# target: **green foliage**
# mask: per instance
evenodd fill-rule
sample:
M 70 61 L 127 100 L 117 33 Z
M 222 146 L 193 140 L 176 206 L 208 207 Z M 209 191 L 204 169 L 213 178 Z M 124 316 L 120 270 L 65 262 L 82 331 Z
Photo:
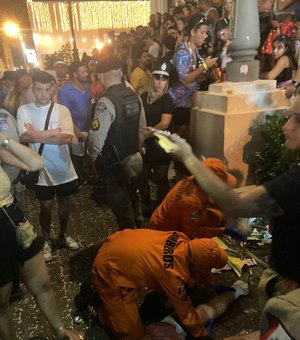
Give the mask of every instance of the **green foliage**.
M 61 58 L 65 60 L 65 62 L 69 65 L 71 64 L 73 60 L 72 53 L 72 48 L 70 43 L 68 42 L 64 45 L 62 45 L 60 50 L 56 51 L 52 54 L 50 55 L 46 55 L 46 57 L 44 59 L 44 69 L 47 70 L 51 70 L 53 69 L 53 65 L 55 61 L 57 58 Z
M 259 185 L 279 175 L 290 168 L 298 159 L 286 149 L 284 145 L 285 139 L 282 129 L 288 118 L 275 114 L 266 116 L 265 122 L 260 125 L 260 130 L 262 141 L 260 144 L 260 149 L 256 151 L 252 160 L 250 163 L 250 171 L 254 174 L 256 182 Z

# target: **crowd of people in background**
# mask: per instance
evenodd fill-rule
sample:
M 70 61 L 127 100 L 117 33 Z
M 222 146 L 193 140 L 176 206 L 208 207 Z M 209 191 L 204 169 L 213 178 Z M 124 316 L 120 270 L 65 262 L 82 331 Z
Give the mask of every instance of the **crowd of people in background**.
M 145 294 L 145 287 L 162 290 L 169 299 L 186 331 L 195 336 L 208 336 L 204 324 L 222 313 L 239 296 L 248 294 L 248 284 L 237 281 L 226 294 L 218 297 L 225 307 L 219 310 L 215 300 L 194 309 L 183 285 L 193 286 L 202 281 L 210 281 L 210 269 L 225 265 L 227 257 L 214 241 L 203 239 L 225 234 L 236 237 L 240 231 L 225 228 L 224 202 L 199 179 L 196 165 L 189 163 L 179 150 L 177 154 L 181 161 L 175 160 L 157 144 L 157 131 L 168 130 L 188 140 L 193 93 L 197 90 L 206 91 L 211 83 L 226 81 L 226 66 L 230 61 L 230 22 L 233 16 L 233 0 L 185 0 L 170 13 L 151 14 L 147 27 L 140 25 L 127 32 L 110 32 L 111 43 L 89 55 L 85 53 L 69 66 L 63 58 L 54 59 L 52 70 L 6 70 L 0 80 L 0 183 L 0 213 L 1 229 L 8 229 L 0 236 L 2 273 L 8 273 L 0 282 L 0 338 L 14 339 L 13 330 L 7 311 L 13 282 L 18 282 L 18 268 L 20 264 L 25 282 L 58 338 L 82 339 L 82 335 L 65 329 L 57 315 L 55 300 L 50 288 L 45 263 L 52 259 L 52 247 L 50 239 L 53 199 L 57 199 L 59 222 L 59 243 L 73 252 L 80 248 L 68 225 L 71 212 L 70 195 L 80 194 L 80 189 L 87 184 L 97 187 L 103 182 L 107 191 L 104 200 L 115 216 L 120 233 L 112 235 L 101 249 L 91 270 L 94 284 L 102 300 L 98 320 L 119 339 L 140 339 L 145 333 L 139 316 L 136 303 L 137 297 Z M 300 3 L 295 0 L 258 0 L 261 39 L 256 58 L 260 60 L 260 79 L 274 79 L 289 99 L 296 96 L 300 83 Z M 27 252 L 17 241 L 16 230 L 26 222 L 21 209 L 22 200 L 13 199 L 15 186 L 22 181 L 19 169 L 40 171 L 33 188 L 40 205 L 39 220 L 43 242 L 40 250 L 33 236 Z M 235 187 L 236 181 L 221 160 L 207 159 L 204 166 L 223 180 L 216 188 Z M 284 272 L 273 257 L 273 268 L 298 287 L 299 276 Z M 269 215 L 276 216 L 285 210 L 276 194 L 273 212 Z M 169 178 L 170 163 L 174 166 L 178 183 L 171 189 Z M 135 240 L 139 255 L 126 246 L 126 237 Z M 41 270 L 37 282 L 29 274 Z M 276 183 L 266 187 L 272 197 Z M 249 207 L 246 216 L 256 213 L 255 207 Z M 190 150 L 181 143 L 179 147 L 191 154 Z M 140 263 L 135 262 L 138 255 L 142 259 Z M 142 227 L 154 230 L 136 230 Z M 124 256 L 123 262 L 115 260 Z

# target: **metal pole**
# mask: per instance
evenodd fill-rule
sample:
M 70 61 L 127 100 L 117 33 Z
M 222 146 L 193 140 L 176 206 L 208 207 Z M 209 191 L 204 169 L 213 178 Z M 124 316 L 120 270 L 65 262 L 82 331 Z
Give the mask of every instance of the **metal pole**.
M 231 32 L 231 42 L 229 46 L 230 56 L 233 60 L 226 65 L 227 80 L 235 82 L 243 82 L 257 80 L 259 76 L 259 61 L 254 59 L 257 53 L 257 49 L 260 43 L 259 20 L 258 5 L 257 0 L 234 0 L 233 5 L 232 16 L 230 24 Z
M 18 36 L 19 43 L 21 47 L 22 55 L 24 64 L 24 68 L 27 69 L 27 57 L 24 50 L 25 46 L 23 37 L 20 32 Z
M 73 57 L 74 61 L 79 61 L 78 49 L 77 48 L 76 40 L 74 26 L 72 12 L 72 0 L 67 0 L 68 7 L 69 19 L 71 31 L 71 33 L 73 41 Z

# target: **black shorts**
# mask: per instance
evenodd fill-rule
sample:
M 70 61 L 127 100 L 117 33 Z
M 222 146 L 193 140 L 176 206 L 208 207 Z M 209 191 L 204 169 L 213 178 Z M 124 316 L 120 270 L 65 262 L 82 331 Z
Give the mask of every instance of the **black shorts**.
M 5 214 L 1 208 L 0 210 L 0 287 L 18 278 L 20 266 L 26 261 L 32 258 L 36 255 L 41 251 L 41 246 L 39 242 L 35 239 L 29 248 L 25 250 L 19 245 L 16 239 L 16 232 L 14 227 L 11 222 Z M 17 225 L 24 220 L 24 216 L 22 210 L 14 204 L 13 204 L 5 209 L 13 221 L 15 225 Z
M 36 198 L 41 201 L 43 201 L 52 200 L 55 194 L 55 192 L 58 197 L 67 197 L 74 194 L 78 194 L 79 192 L 78 186 L 76 180 L 73 181 L 54 186 L 43 186 L 37 185 L 35 186 L 35 190 Z
M 181 126 L 184 125 L 190 125 L 190 114 L 191 108 L 181 107 L 177 107 L 179 108 L 175 108 L 173 112 L 173 120 L 172 120 L 175 127 Z

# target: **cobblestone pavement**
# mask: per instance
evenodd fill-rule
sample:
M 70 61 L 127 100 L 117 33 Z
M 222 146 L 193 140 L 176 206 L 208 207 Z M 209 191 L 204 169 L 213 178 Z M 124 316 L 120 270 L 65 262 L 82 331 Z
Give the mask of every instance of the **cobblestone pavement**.
M 62 319 L 65 326 L 79 330 L 86 330 L 86 324 L 78 325 L 73 322 L 74 302 L 74 296 L 78 293 L 81 282 L 90 278 L 91 265 L 101 244 L 106 237 L 117 230 L 113 215 L 107 207 L 96 204 L 90 197 L 92 186 L 86 186 L 81 189 L 80 194 L 72 197 L 71 206 L 71 217 L 69 223 L 69 234 L 77 240 L 80 246 L 79 250 L 74 252 L 64 249 L 57 249 L 54 242 L 53 260 L 47 264 L 51 280 L 51 285 L 56 297 Z M 261 271 L 258 267 L 251 281 L 252 289 L 249 296 L 241 298 L 233 304 L 224 316 L 215 322 L 214 329 L 214 339 L 222 339 L 226 336 L 232 335 L 257 329 L 259 320 L 259 312 L 257 306 L 256 287 Z M 26 292 L 25 298 L 12 304 L 13 316 L 18 339 L 25 340 L 39 336 L 48 339 L 52 339 L 52 334 L 47 323 L 36 306 L 33 299 L 22 284 Z M 24 212 L 39 233 L 38 222 L 39 205 L 33 193 L 26 191 L 24 201 Z M 216 276 L 217 283 L 232 284 L 238 277 L 232 272 L 226 272 Z M 57 209 L 56 203 L 53 209 L 53 218 L 52 237 L 55 241 L 58 232 Z

